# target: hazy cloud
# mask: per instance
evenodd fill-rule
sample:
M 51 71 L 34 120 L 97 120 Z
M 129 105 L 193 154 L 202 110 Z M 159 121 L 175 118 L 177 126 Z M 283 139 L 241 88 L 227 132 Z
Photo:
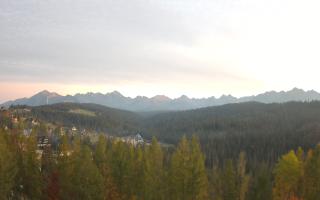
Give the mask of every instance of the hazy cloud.
M 2 82 L 13 82 L 79 84 L 109 85 L 127 90 L 124 84 L 135 83 L 147 93 L 154 90 L 150 83 L 156 86 L 169 84 L 179 92 L 182 84 L 193 83 L 191 95 L 198 94 L 197 89 L 207 96 L 221 93 L 248 94 L 267 89 L 287 89 L 295 86 L 310 89 L 316 80 L 314 70 L 320 63 L 318 57 L 320 41 L 318 36 L 320 31 L 317 21 L 320 17 L 318 13 L 319 3 L 311 0 L 304 3 L 294 0 L 162 0 L 156 0 L 45 0 L 24 0 L 18 1 L 0 0 L 0 78 Z M 282 74 L 290 70 L 291 77 L 283 78 Z M 299 81 L 299 76 L 308 77 L 308 82 Z

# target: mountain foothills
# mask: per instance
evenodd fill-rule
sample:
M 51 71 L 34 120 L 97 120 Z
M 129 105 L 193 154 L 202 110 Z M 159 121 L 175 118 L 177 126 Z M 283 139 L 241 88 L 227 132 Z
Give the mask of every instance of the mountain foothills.
M 293 102 L 268 104 L 253 102 L 223 105 L 186 111 L 177 111 L 154 113 L 137 113 L 110 108 L 94 104 L 63 103 L 33 107 L 25 106 L 15 106 L 8 108 L 1 108 L 0 119 L 0 199 L 46 199 L 50 200 L 65 199 L 84 200 L 89 199 L 106 200 L 259 200 L 320 200 L 320 145 L 317 145 L 320 140 L 320 102 Z M 137 143 L 129 135 L 140 133 L 145 140 L 141 139 L 139 134 Z
M 77 94 L 73 96 L 69 95 L 63 96 L 56 93 L 47 91 L 45 90 L 29 98 L 24 98 L 4 103 L 3 106 L 18 105 L 38 106 L 65 102 L 82 103 L 92 103 L 125 110 L 136 111 L 151 111 L 186 110 L 232 103 L 237 103 L 253 101 L 264 103 L 279 103 L 291 101 L 303 101 L 320 100 L 320 94 L 314 90 L 306 91 L 296 88 L 292 89 L 292 90 L 285 92 L 284 91 L 278 92 L 273 91 L 264 93 L 254 96 L 250 96 L 238 98 L 228 95 L 223 95 L 219 98 L 212 97 L 199 99 L 189 98 L 184 95 L 176 99 L 172 99 L 163 95 L 158 95 L 151 98 L 142 96 L 138 96 L 135 98 L 126 97 L 116 91 L 105 94 L 97 93 Z
M 312 102 L 292 102 L 267 104 L 255 102 L 251 102 L 223 105 L 184 111 L 157 112 L 147 113 L 138 113 L 105 107 L 100 105 L 92 104 L 63 103 L 33 107 L 17 106 L 11 109 L 29 108 L 30 112 L 22 112 L 20 116 L 35 118 L 43 122 L 51 124 L 60 127 L 76 127 L 81 130 L 90 130 L 108 135 L 121 137 L 129 135 L 141 134 L 145 139 L 150 140 L 155 136 L 162 142 L 168 144 L 177 144 L 183 135 L 189 138 L 193 135 L 197 135 L 202 145 L 202 150 L 207 153 L 206 162 L 210 165 L 219 160 L 219 162 L 227 157 L 237 157 L 239 151 L 246 151 L 249 164 L 255 165 L 262 161 L 266 161 L 272 164 L 276 162 L 279 156 L 291 149 L 302 147 L 306 149 L 314 147 L 320 140 L 320 102 L 314 101 Z
M 267 104 L 255 102 L 236 103 L 184 111 L 150 112 L 131 112 L 95 104 L 63 103 L 38 106 L 13 106 L 0 109 L 0 199 L 58 199 L 159 200 L 311 200 L 320 200 L 320 144 L 320 101 L 309 102 L 292 102 Z M 135 134 L 137 138 L 130 137 Z

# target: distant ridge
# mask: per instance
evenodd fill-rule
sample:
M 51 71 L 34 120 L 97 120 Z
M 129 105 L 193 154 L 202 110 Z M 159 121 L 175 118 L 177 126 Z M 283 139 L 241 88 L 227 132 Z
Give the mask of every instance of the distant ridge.
M 320 93 L 313 90 L 305 91 L 298 88 L 291 89 L 293 90 L 276 92 L 277 91 L 271 91 L 256 95 L 237 98 L 230 95 L 223 95 L 219 98 L 213 97 L 195 99 L 197 98 L 190 98 L 184 95 L 178 98 L 172 99 L 163 95 L 158 95 L 150 98 L 143 96 L 138 96 L 135 98 L 125 97 L 120 92 L 116 91 L 104 94 L 100 93 L 91 93 L 62 96 L 54 92 L 50 92 L 46 90 L 40 92 L 29 98 L 23 98 L 7 102 L 1 105 L 7 107 L 14 105 L 21 105 L 36 106 L 59 103 L 65 102 L 82 103 L 93 103 L 124 110 L 135 111 L 154 111 L 187 110 L 205 107 L 221 105 L 232 103 L 237 103 L 253 101 L 264 103 L 280 103 L 292 101 L 305 101 L 320 100 Z

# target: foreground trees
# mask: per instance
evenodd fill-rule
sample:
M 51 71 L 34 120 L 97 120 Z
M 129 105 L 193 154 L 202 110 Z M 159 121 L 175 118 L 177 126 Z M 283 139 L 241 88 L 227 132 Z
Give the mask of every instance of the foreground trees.
M 232 200 L 234 199 L 239 200 L 243 200 L 248 199 L 247 192 L 248 194 L 250 177 L 247 173 L 247 170 L 245 154 L 241 152 L 236 166 L 231 159 L 226 160 L 221 170 L 216 168 L 213 171 L 213 186 L 214 195 L 215 199 L 228 200 Z
M 0 195 L 0 199 L 6 199 L 10 196 L 10 192 L 11 192 L 15 184 L 15 179 L 17 172 L 16 161 L 13 154 L 9 149 L 6 139 L 2 133 L 0 133 Z
M 61 136 L 58 147 L 56 152 L 50 147 L 45 148 L 40 152 L 37 146 L 37 137 L 32 133 L 28 138 L 17 131 L 1 131 L 0 136 L 0 199 L 35 199 L 56 200 L 60 199 L 129 200 L 225 200 L 315 200 L 320 199 L 320 145 L 306 154 L 300 149 L 288 153 L 282 156 L 274 167 L 265 163 L 254 169 L 247 164 L 246 154 L 242 151 L 236 159 L 226 159 L 221 163 L 217 162 L 212 169 L 205 165 L 205 157 L 201 150 L 199 142 L 196 137 L 189 138 L 183 137 L 177 147 L 163 148 L 154 137 L 149 145 L 134 146 L 117 140 L 107 140 L 105 136 L 100 136 L 98 142 L 94 144 L 76 137 Z
M 304 199 L 307 200 L 319 199 L 320 197 L 320 145 L 318 145 L 316 149 L 314 151 L 310 150 L 306 159 L 304 166 L 303 188 L 304 188 L 303 193 Z
M 184 137 L 183 137 L 176 150 L 172 157 L 171 164 L 170 172 L 171 188 L 171 199 L 182 200 L 193 200 L 208 199 L 208 182 L 205 168 L 204 163 L 204 157 L 201 152 L 198 140 L 194 136 L 189 144 L 188 140 Z
M 310 150 L 305 158 L 303 151 L 299 148 L 297 152 L 291 151 L 280 159 L 274 170 L 275 178 L 275 182 L 273 190 L 273 199 L 277 199 L 300 200 L 316 200 L 320 198 L 320 144 L 314 150 Z
M 294 151 L 290 151 L 289 153 L 283 156 L 282 157 L 276 166 L 274 171 L 275 175 L 275 181 L 274 185 L 275 185 L 273 192 L 273 199 L 276 200 L 287 200 L 300 199 L 299 188 L 299 184 L 302 176 L 301 163 L 297 157 Z

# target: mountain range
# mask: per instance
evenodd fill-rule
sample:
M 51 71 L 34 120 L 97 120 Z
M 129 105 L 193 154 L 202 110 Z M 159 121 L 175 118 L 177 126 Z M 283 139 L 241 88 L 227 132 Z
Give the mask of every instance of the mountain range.
M 320 100 L 320 93 L 313 90 L 306 91 L 296 88 L 291 89 L 293 90 L 276 92 L 277 91 L 271 91 L 256 95 L 237 98 L 231 95 L 223 95 L 218 98 L 214 97 L 204 98 L 190 98 L 184 95 L 178 98 L 172 99 L 163 95 L 158 95 L 150 98 L 143 96 L 138 96 L 134 98 L 124 96 L 120 93 L 116 91 L 107 94 L 97 93 L 92 93 L 69 95 L 64 96 L 56 93 L 45 90 L 36 94 L 29 98 L 22 98 L 6 102 L 0 106 L 8 107 L 12 105 L 21 105 L 36 106 L 66 102 L 79 103 L 92 103 L 110 107 L 124 110 L 135 111 L 162 111 L 187 110 L 233 103 L 238 103 L 254 101 L 264 103 L 280 103 L 292 101 L 305 101 Z

